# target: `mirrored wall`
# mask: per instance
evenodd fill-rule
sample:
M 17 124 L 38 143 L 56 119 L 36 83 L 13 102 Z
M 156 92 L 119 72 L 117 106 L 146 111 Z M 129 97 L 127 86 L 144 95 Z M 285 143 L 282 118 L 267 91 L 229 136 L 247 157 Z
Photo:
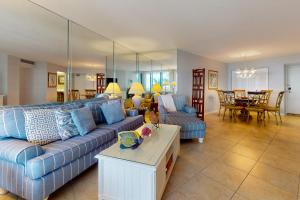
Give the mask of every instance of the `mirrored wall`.
M 1 0 L 0 5 L 0 99 L 2 105 L 13 105 L 40 104 L 52 102 L 63 102 L 94 98 L 97 94 L 106 93 L 126 99 L 135 94 L 129 92 L 133 83 L 141 83 L 145 90 L 141 95 L 157 93 L 176 93 L 177 73 L 177 50 L 171 50 L 141 53 L 128 48 L 86 28 L 26 0 L 13 1 L 9 0 Z M 111 85 L 112 89 L 107 87 Z

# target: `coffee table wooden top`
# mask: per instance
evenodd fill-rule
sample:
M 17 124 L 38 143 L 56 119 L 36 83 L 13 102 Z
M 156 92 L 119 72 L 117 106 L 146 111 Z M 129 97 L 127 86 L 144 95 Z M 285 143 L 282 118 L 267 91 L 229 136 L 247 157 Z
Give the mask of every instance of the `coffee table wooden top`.
M 146 137 L 141 145 L 136 149 L 121 149 L 119 144 L 117 143 L 106 149 L 101 152 L 95 157 L 98 158 L 102 156 L 106 156 L 121 159 L 145 164 L 155 166 L 159 162 L 161 157 L 164 153 L 169 147 L 177 135 L 180 131 L 180 127 L 175 125 L 160 124 L 160 128 L 156 130 L 153 127 L 153 132 L 150 137 Z M 153 125 L 148 124 L 139 128 L 137 131 L 141 132 L 142 128 L 145 126 L 149 127 Z

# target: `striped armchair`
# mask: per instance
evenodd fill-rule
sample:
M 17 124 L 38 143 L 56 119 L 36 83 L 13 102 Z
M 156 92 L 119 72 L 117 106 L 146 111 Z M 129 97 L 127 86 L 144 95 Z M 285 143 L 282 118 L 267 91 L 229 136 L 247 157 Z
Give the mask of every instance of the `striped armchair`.
M 158 106 L 160 122 L 166 124 L 172 124 L 181 126 L 181 139 L 192 139 L 197 138 L 200 143 L 202 143 L 205 135 L 206 126 L 204 122 L 196 117 L 196 109 L 188 105 L 188 100 L 186 96 L 180 95 L 174 95 L 172 96 L 176 107 L 177 112 L 167 112 L 163 105 L 161 97 L 158 97 Z

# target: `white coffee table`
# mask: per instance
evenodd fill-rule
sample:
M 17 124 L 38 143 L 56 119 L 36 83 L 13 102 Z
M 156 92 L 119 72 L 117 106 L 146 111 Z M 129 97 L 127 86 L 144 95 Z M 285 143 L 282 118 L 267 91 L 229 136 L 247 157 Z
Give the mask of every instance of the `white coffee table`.
M 99 160 L 98 165 L 98 174 L 99 200 L 157 200 L 161 199 L 164 190 L 180 151 L 180 127 L 175 125 L 168 125 L 162 124 L 158 130 L 150 137 L 145 139 L 143 143 L 135 150 L 129 149 L 120 149 L 119 144 L 115 144 L 102 152 L 95 157 Z M 141 131 L 142 127 L 137 130 Z

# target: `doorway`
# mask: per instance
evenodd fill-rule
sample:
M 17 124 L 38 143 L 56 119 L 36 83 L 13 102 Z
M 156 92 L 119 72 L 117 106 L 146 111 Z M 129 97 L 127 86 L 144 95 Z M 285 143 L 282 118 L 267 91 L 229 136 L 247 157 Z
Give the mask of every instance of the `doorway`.
M 287 65 L 286 68 L 286 86 L 287 91 L 286 98 L 287 96 L 286 107 L 286 112 L 287 114 L 300 115 L 300 106 L 299 102 L 300 96 L 300 64 L 295 64 L 297 65 Z

